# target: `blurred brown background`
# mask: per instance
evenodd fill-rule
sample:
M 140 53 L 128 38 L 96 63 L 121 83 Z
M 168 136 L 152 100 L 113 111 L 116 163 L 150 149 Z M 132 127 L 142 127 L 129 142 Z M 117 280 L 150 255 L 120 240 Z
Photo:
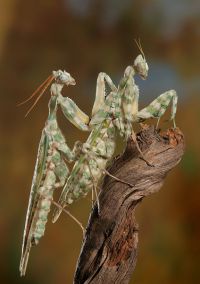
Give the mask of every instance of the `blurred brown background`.
M 107 72 L 117 84 L 126 66 L 132 63 L 138 52 L 133 39 L 140 37 L 150 69 L 147 81 L 136 79 L 140 87 L 140 106 L 142 107 L 163 92 L 174 87 L 178 93 L 179 97 L 177 119 L 177 124 L 185 134 L 187 144 L 184 159 L 169 175 L 161 191 L 157 194 L 145 199 L 137 210 L 137 216 L 140 227 L 140 242 L 137 266 L 131 283 L 152 283 L 173 284 L 198 283 L 200 267 L 200 228 L 199 224 L 200 212 L 199 174 L 200 166 L 199 148 L 200 144 L 200 100 L 199 96 L 200 82 L 200 0 L 142 0 L 138 1 L 124 0 L 45 0 L 41 1 L 8 0 L 0 2 L 0 43 L 1 133 L 1 149 L 0 246 L 0 283 L 34 283 L 63 284 L 72 282 L 76 262 L 81 244 L 81 231 L 73 221 L 64 215 L 55 225 L 48 223 L 46 234 L 37 247 L 32 249 L 26 277 L 20 278 L 18 270 L 25 216 L 39 138 L 47 115 L 48 92 L 41 100 L 37 107 L 28 118 L 24 120 L 24 115 L 28 107 L 16 108 L 16 103 L 26 98 L 53 70 L 65 69 L 76 78 L 77 83 L 75 87 L 65 88 L 65 95 L 73 98 L 80 108 L 89 114 L 94 99 L 97 74 L 101 71 Z M 83 141 L 87 136 L 73 127 L 60 115 L 59 120 L 70 146 L 78 139 Z M 90 196 L 72 205 L 71 211 L 86 224 L 91 205 Z M 166 128 L 170 124 L 162 122 L 162 127 Z

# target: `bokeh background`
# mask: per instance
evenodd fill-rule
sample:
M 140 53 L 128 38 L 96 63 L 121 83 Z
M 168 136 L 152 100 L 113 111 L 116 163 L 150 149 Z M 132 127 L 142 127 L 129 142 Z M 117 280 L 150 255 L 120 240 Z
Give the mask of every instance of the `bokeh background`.
M 47 107 L 49 92 L 45 95 L 32 113 L 24 120 L 24 115 L 29 105 L 17 109 L 16 104 L 31 94 L 36 88 L 53 70 L 65 69 L 76 78 L 77 83 L 75 87 L 65 88 L 64 94 L 73 98 L 80 108 L 89 114 L 94 100 L 96 80 L 99 71 L 107 72 L 117 84 L 126 66 L 133 63 L 138 51 L 133 39 L 140 37 L 150 69 L 147 81 L 136 79 L 140 87 L 140 106 L 142 107 L 163 92 L 174 87 L 178 93 L 179 97 L 177 117 L 177 124 L 185 134 L 186 144 L 186 152 L 182 161 L 168 176 L 162 189 L 159 193 L 145 199 L 137 210 L 137 217 L 140 227 L 140 235 L 138 261 L 131 283 L 152 283 L 173 284 L 198 283 L 200 267 L 200 228 L 199 224 L 200 214 L 200 153 L 200 100 L 199 96 L 200 82 L 200 0 L 92 0 L 45 0 L 41 1 L 29 0 L 7 0 L 0 2 L 0 62 L 1 128 L 0 231 L 0 283 L 8 284 L 13 283 L 33 284 L 44 283 L 72 283 L 73 275 L 81 244 L 81 231 L 73 221 L 64 215 L 55 225 L 48 223 L 46 234 L 38 246 L 32 249 L 26 277 L 20 278 L 18 270 L 26 210 L 39 139 L 48 111 Z M 59 121 L 69 143 L 71 147 L 76 140 L 84 141 L 88 135 L 77 130 L 59 115 Z M 91 206 L 91 198 L 89 197 L 72 205 L 71 211 L 86 225 Z M 163 121 L 162 128 L 167 128 L 170 124 Z

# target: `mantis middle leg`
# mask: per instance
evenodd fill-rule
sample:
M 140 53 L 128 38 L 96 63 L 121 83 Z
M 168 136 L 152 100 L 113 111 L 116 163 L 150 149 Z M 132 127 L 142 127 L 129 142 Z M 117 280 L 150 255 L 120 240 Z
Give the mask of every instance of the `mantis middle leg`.
M 174 129 L 175 127 L 176 129 L 175 118 L 177 107 L 177 101 L 178 99 L 177 94 L 175 90 L 170 90 L 162 94 L 152 102 L 146 107 L 137 113 L 137 121 L 143 121 L 149 118 L 158 118 L 158 121 L 164 114 L 171 101 L 172 101 L 171 115 L 170 120 L 173 120 Z

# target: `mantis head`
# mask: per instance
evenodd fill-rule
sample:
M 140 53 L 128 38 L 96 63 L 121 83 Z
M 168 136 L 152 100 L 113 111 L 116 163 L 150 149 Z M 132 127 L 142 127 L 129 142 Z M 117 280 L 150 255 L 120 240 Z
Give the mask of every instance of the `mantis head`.
M 76 84 L 75 79 L 69 74 L 71 73 L 69 73 L 64 70 L 65 71 L 59 70 L 57 71 L 53 71 L 53 76 L 56 82 L 60 84 L 67 85 L 67 86 L 70 85 L 74 85 Z
M 142 79 L 146 79 L 147 77 L 149 68 L 145 58 L 143 55 L 139 54 L 136 58 L 134 62 L 134 68 L 136 72 L 136 73 L 140 75 Z
M 145 80 L 147 78 L 148 74 L 148 72 L 149 68 L 147 63 L 145 57 L 140 40 L 139 38 L 138 42 L 136 39 L 135 42 L 138 48 L 141 53 L 142 54 L 139 54 L 136 58 L 134 62 L 134 68 L 137 74 L 138 74 L 142 77 L 141 78 Z
M 56 71 L 53 71 L 51 75 L 41 84 L 29 98 L 22 102 L 18 104 L 18 106 L 22 105 L 29 101 L 34 97 L 37 95 L 39 95 L 38 96 L 33 104 L 29 109 L 26 114 L 25 117 L 28 116 L 28 115 L 35 106 L 53 80 L 55 80 L 56 83 L 58 83 L 58 88 L 62 89 L 64 85 L 75 85 L 76 83 L 74 78 L 68 72 L 60 70 Z

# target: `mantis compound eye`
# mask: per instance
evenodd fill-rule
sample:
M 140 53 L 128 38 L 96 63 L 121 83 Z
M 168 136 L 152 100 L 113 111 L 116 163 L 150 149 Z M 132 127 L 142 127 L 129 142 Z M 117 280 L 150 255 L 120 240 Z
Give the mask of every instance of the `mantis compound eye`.
M 64 84 L 69 85 L 74 85 L 76 84 L 75 79 L 70 75 L 71 74 L 65 71 L 63 71 L 60 77 L 60 79 Z
M 71 74 L 65 71 L 57 70 L 59 71 L 53 71 L 53 74 L 55 78 L 56 82 L 67 85 L 74 85 L 76 84 L 75 79 L 70 75 Z

